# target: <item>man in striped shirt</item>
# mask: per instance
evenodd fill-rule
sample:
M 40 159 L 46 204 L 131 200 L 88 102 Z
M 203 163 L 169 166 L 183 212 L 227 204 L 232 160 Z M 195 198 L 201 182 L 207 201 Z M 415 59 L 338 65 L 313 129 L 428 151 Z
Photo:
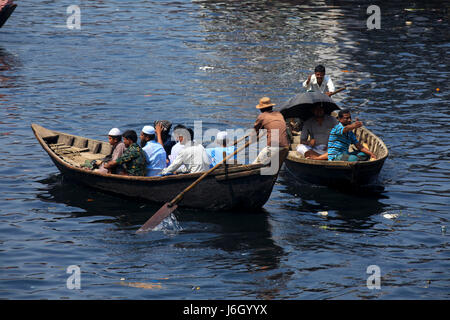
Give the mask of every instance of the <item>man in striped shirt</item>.
M 328 143 L 328 161 L 364 161 L 370 158 L 376 158 L 375 154 L 370 151 L 359 142 L 353 132 L 353 130 L 362 126 L 362 122 L 358 120 L 352 123 L 350 111 L 347 109 L 339 111 L 338 118 L 339 123 L 331 130 Z M 359 150 L 352 152 L 347 151 L 352 143 Z

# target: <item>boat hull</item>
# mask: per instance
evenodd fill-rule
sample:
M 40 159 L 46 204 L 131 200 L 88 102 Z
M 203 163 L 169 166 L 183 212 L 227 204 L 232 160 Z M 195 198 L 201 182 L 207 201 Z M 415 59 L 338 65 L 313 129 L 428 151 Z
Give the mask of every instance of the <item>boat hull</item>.
M 261 165 L 241 165 L 227 168 L 219 168 L 209 175 L 200 183 L 184 195 L 183 199 L 178 203 L 179 207 L 203 209 L 214 211 L 225 211 L 237 208 L 241 209 L 256 210 L 261 208 L 269 198 L 278 175 L 278 173 L 271 175 L 261 175 Z M 46 138 L 57 139 L 62 133 L 52 131 L 36 125 L 31 125 L 38 140 L 53 162 L 62 174 L 66 178 L 95 189 L 127 197 L 143 199 L 155 203 L 162 204 L 170 201 L 202 175 L 202 173 L 173 175 L 162 177 L 138 177 L 99 173 L 77 167 L 66 162 L 64 158 L 58 155 L 50 148 Z M 72 136 L 76 138 L 70 140 L 72 145 L 76 143 L 78 137 Z M 83 145 L 90 145 L 93 141 L 87 142 Z
M 370 150 L 377 155 L 377 160 L 352 162 L 342 161 L 330 161 L 306 159 L 300 156 L 295 150 L 297 144 L 292 144 L 290 152 L 285 161 L 285 165 L 288 172 L 298 180 L 315 184 L 342 188 L 357 187 L 363 185 L 375 184 L 379 174 L 388 156 L 388 149 L 382 140 L 365 127 L 361 127 L 355 131 L 358 140 Z

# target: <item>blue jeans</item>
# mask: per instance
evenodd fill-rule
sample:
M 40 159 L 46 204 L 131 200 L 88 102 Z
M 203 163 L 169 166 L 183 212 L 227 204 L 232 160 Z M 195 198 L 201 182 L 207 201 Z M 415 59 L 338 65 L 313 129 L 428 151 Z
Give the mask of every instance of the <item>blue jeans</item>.
M 338 155 L 334 160 L 335 161 L 347 161 L 351 162 L 356 161 L 365 161 L 369 160 L 369 155 L 368 155 L 363 152 L 357 151 L 349 152 L 347 151 L 343 153 Z

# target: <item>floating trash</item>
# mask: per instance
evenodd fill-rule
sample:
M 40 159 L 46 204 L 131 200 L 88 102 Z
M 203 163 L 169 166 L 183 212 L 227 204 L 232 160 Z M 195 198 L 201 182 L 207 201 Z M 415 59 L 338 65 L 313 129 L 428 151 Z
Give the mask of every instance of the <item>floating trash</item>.
M 204 67 L 199 67 L 199 69 L 203 71 L 212 70 L 214 69 L 214 67 L 206 66 L 202 66 Z
M 328 216 L 328 211 L 322 211 L 318 212 L 319 215 L 324 216 Z
M 383 217 L 387 219 L 394 219 L 398 217 L 400 215 L 396 214 L 391 214 L 385 213 L 387 214 L 383 214 Z

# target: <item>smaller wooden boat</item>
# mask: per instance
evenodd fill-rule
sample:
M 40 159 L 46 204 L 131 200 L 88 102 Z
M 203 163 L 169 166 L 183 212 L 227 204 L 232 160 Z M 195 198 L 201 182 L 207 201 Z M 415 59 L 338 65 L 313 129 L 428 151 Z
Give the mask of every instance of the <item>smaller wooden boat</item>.
M 332 161 L 307 159 L 303 157 L 295 150 L 300 142 L 300 135 L 293 136 L 291 143 L 290 150 L 285 162 L 287 170 L 298 179 L 315 184 L 332 186 L 342 188 L 355 187 L 368 184 L 375 182 L 378 175 L 388 155 L 388 149 L 382 140 L 364 126 L 354 131 L 358 139 L 358 141 L 376 155 L 377 160 L 352 162 L 342 161 Z
M 81 165 L 87 160 L 99 160 L 110 154 L 111 150 L 109 143 L 47 129 L 36 124 L 31 124 L 32 129 L 39 143 L 48 154 L 56 166 L 65 177 L 90 187 L 124 196 L 144 199 L 155 203 L 162 204 L 171 200 L 200 177 L 203 173 L 182 174 L 159 177 L 127 176 L 112 174 L 104 174 L 82 168 Z M 178 205 L 182 207 L 199 208 L 210 210 L 253 209 L 260 209 L 269 198 L 278 175 L 278 169 L 275 174 L 269 175 L 261 174 L 261 170 L 266 167 L 260 164 L 242 165 L 234 165 L 228 164 L 224 167 L 216 169 L 194 188 L 186 194 Z M 280 167 L 284 159 L 281 157 Z
M 12 1 L 6 1 L 6 3 L 1 3 L 5 1 L 0 0 L 0 29 L 8 19 L 13 12 L 17 6 L 16 4 L 12 3 Z

